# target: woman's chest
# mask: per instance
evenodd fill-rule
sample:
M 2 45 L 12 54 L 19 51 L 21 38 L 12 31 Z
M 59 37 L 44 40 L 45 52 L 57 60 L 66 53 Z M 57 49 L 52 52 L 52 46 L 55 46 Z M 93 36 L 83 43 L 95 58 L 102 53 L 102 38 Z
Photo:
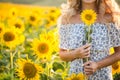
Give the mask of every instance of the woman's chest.
M 92 47 L 95 48 L 99 49 L 97 48 L 101 49 L 100 50 L 104 48 L 108 48 L 109 44 L 109 31 L 107 27 L 103 26 L 92 26 L 91 30 L 92 28 L 92 33 L 90 34 L 88 34 L 91 38 Z M 73 45 L 75 48 L 79 47 L 83 45 L 83 41 L 85 40 L 86 34 L 85 29 L 82 25 L 81 27 L 72 27 L 68 29 L 66 33 L 67 33 L 67 38 L 69 42 L 69 44 Z

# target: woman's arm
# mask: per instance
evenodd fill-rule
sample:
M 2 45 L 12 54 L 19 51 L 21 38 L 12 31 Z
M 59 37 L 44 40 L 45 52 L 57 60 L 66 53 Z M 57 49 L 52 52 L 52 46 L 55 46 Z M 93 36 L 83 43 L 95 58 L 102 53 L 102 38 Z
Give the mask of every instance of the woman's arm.
M 98 69 L 111 65 L 116 62 L 120 60 L 120 47 L 114 47 L 114 49 L 115 53 L 102 60 L 98 62 L 97 61 L 98 67 Z
M 77 58 L 83 58 L 90 57 L 90 46 L 92 45 L 89 44 L 87 44 L 83 46 L 74 50 L 68 51 L 64 49 L 60 49 L 59 54 L 60 58 L 65 61 L 71 61 Z
M 75 53 L 75 51 L 73 50 L 69 51 L 62 49 L 60 49 L 59 54 L 60 58 L 64 61 L 71 61 L 75 59 L 76 58 Z
M 93 74 L 95 71 L 104 67 L 106 67 L 113 64 L 114 63 L 120 60 L 120 46 L 118 47 L 114 47 L 114 49 L 115 53 L 111 55 L 100 61 L 96 62 L 90 61 L 85 63 L 84 65 L 84 69 L 86 74 L 89 75 Z

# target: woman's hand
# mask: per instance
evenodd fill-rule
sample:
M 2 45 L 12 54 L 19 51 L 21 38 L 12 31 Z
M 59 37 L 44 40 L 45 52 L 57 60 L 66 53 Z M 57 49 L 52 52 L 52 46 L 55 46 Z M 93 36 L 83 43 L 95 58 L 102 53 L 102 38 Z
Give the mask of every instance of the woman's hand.
M 98 66 L 97 62 L 89 61 L 85 63 L 84 63 L 83 67 L 84 65 L 84 71 L 87 76 L 90 76 L 91 75 L 98 70 Z
M 76 49 L 75 50 L 75 57 L 78 58 L 85 58 L 90 57 L 90 48 L 91 44 L 87 44 L 83 46 Z

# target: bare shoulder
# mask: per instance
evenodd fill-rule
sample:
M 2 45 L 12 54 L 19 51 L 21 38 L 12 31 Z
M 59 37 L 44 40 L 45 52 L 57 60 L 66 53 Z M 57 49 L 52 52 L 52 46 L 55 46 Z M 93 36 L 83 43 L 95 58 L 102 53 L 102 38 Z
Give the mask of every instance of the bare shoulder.
M 73 17 L 68 17 L 63 15 L 59 16 L 58 21 L 62 24 L 71 23 L 69 24 L 81 23 L 82 21 L 81 22 L 80 17 L 77 13 L 76 15 L 71 16 Z
M 66 20 L 65 16 L 61 15 L 58 17 L 58 23 L 63 24 L 67 23 L 66 22 Z

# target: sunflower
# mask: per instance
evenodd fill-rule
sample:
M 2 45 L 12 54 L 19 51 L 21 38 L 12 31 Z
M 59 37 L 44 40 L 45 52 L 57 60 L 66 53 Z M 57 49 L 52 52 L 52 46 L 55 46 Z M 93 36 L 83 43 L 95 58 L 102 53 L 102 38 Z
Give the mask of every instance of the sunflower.
M 75 74 L 74 72 L 70 77 L 65 80 L 85 80 L 85 75 L 84 77 L 83 73 Z
M 59 50 L 59 38 L 58 29 L 56 28 L 51 32 L 54 33 L 54 44 L 53 42 L 54 46 L 54 51 L 58 52 Z
M 9 19 L 8 22 L 9 25 L 15 27 L 17 30 L 17 32 L 21 33 L 25 30 L 25 26 L 23 21 L 22 20 L 17 18 L 18 19 L 14 18 L 16 19 Z
M 51 58 L 52 49 L 51 45 L 49 41 L 45 39 L 39 39 L 41 40 L 37 39 L 34 39 L 32 45 L 32 50 L 34 50 L 35 54 L 40 58 L 50 60 Z
M 81 14 L 80 16 L 82 21 L 88 26 L 89 26 L 95 22 L 97 14 L 96 15 L 95 11 L 91 10 L 84 10 Z
M 41 39 L 42 38 L 43 38 L 47 40 L 52 44 L 51 47 L 55 47 L 51 50 L 54 51 L 56 51 L 57 52 L 59 48 L 58 47 L 59 44 L 58 39 L 57 28 L 54 29 L 50 31 L 49 32 L 45 31 L 39 35 Z
M 30 25 L 34 26 L 38 26 L 40 20 L 39 15 L 35 13 L 31 13 L 28 17 L 28 21 Z
M 60 10 L 56 8 L 51 8 L 49 13 L 48 16 L 49 16 L 51 21 L 56 22 L 58 20 L 56 20 L 60 14 Z
M 39 76 L 40 78 L 39 73 L 41 73 L 43 72 L 43 68 L 40 66 L 34 63 L 30 60 L 28 59 L 29 60 L 22 59 L 18 59 L 17 62 L 17 67 L 16 71 L 19 72 L 17 74 L 21 79 L 22 80 L 39 80 Z
M 52 16 L 50 17 L 51 16 L 47 16 L 45 19 L 44 24 L 45 28 L 49 29 L 50 28 L 56 24 L 55 21 L 52 20 Z M 53 17 L 53 19 L 54 19 L 54 18 Z
M 112 71 L 113 75 L 116 73 L 120 73 L 120 62 L 117 62 L 113 64 L 112 67 Z
M 55 38 L 54 36 L 54 32 L 52 30 L 50 31 L 49 32 L 45 31 L 39 35 L 41 39 L 42 38 L 43 38 L 50 41 L 51 43 L 54 42 Z
M 20 34 L 18 39 L 19 41 L 18 40 L 18 45 L 21 44 L 23 44 L 25 40 L 25 36 L 22 34 Z
M 18 36 L 15 29 L 13 28 L 11 28 L 7 29 L 9 28 L 5 29 L 4 33 L 3 34 L 1 40 L 2 38 L 2 43 L 11 48 L 17 47 L 15 46 L 18 44 L 19 40 L 18 41 Z
M 1 38 L 3 34 L 5 29 L 5 25 L 2 23 L 0 23 L 0 38 Z
M 16 8 L 12 8 L 9 10 L 8 17 L 11 18 L 16 18 L 18 15 L 18 10 Z

